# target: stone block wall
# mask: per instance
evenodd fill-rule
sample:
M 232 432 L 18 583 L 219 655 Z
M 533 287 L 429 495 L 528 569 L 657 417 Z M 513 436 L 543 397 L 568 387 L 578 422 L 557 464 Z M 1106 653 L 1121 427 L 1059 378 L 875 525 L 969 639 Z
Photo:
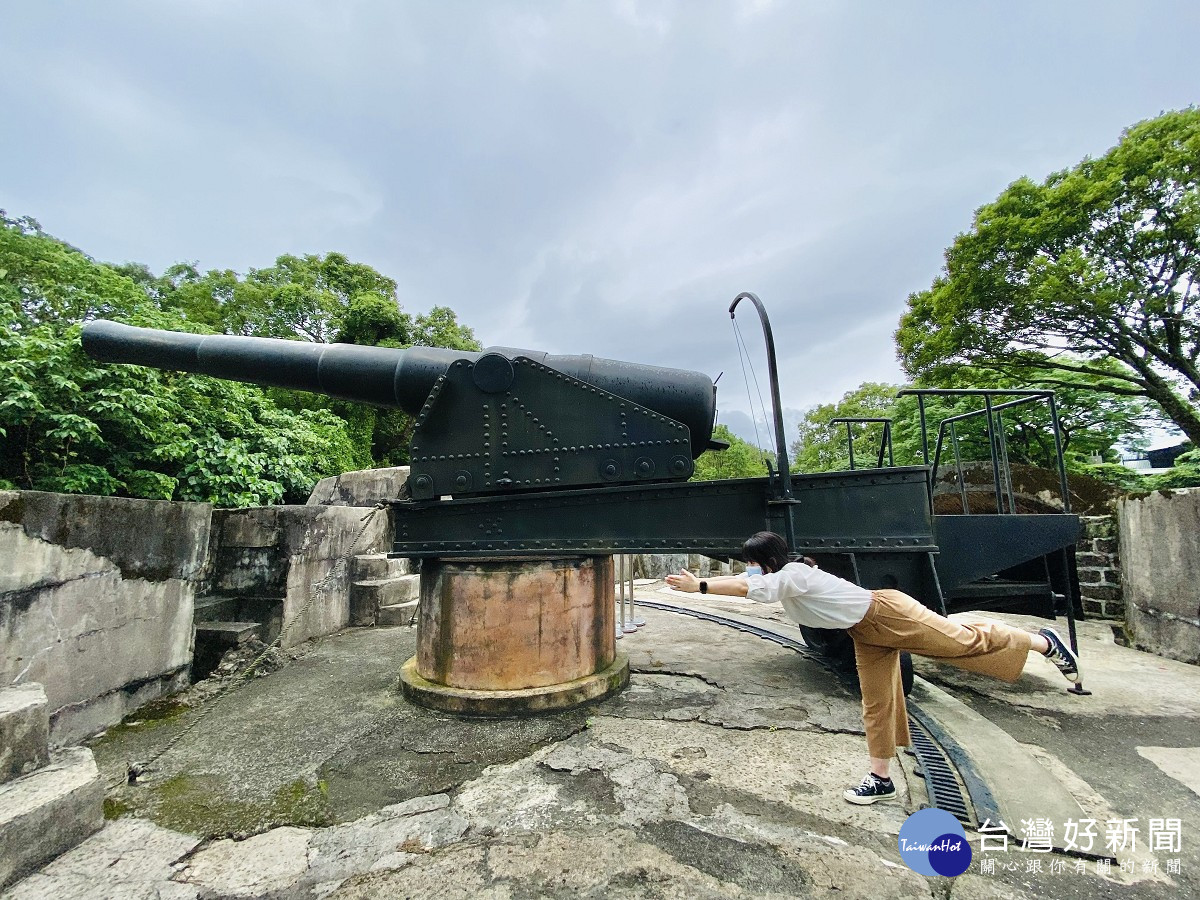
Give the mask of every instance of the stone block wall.
M 1125 603 L 1122 585 L 1117 521 L 1115 515 L 1081 516 L 1084 534 L 1076 546 L 1076 558 L 1082 604 L 1086 614 L 1105 618 L 1125 619 Z
M 187 685 L 192 654 L 194 599 L 208 548 L 210 505 L 32 492 L 0 492 L 0 686 L 39 682 L 45 687 L 52 745 L 68 744 L 117 722 L 141 704 Z
M 1124 579 L 1126 632 L 1133 646 L 1186 662 L 1200 664 L 1200 489 L 1186 489 L 1125 498 L 1118 503 L 1120 549 Z

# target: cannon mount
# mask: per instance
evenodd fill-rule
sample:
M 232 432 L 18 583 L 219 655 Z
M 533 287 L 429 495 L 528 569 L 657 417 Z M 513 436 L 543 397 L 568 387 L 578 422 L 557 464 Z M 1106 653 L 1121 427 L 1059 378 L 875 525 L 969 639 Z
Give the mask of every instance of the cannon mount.
M 487 353 L 476 360 L 455 360 L 435 383 L 418 416 L 411 445 L 409 493 L 412 500 L 427 500 L 444 495 L 506 494 L 525 490 L 553 490 L 597 484 L 685 480 L 695 471 L 690 452 L 691 438 L 687 425 L 519 354 L 511 359 L 498 353 Z

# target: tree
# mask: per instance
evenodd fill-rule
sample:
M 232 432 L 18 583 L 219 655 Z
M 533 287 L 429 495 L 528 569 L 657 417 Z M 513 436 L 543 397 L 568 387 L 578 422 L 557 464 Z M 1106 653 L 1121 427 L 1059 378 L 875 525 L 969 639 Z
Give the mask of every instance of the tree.
M 726 425 L 717 425 L 713 432 L 713 439 L 728 441 L 730 446 L 724 451 L 705 451 L 695 462 L 695 471 L 690 481 L 707 481 L 727 479 L 764 476 L 768 474 L 765 460 L 771 456 L 733 434 Z
M 985 366 L 1021 382 L 1076 388 L 1090 377 L 1095 391 L 1150 399 L 1195 443 L 1200 443 L 1200 305 L 1200 110 L 1189 108 L 1128 128 L 1119 144 L 1099 159 L 1086 159 L 1071 170 L 1053 173 L 1040 185 L 1025 177 L 1013 183 L 992 203 L 977 210 L 971 230 L 959 236 L 946 252 L 945 270 L 928 290 L 912 294 L 896 335 L 901 361 L 910 377 L 937 382 L 964 366 Z
M 82 354 L 77 323 L 24 323 L 0 331 L 0 482 L 10 487 L 61 492 L 204 501 L 227 507 L 304 501 L 318 479 L 348 469 L 352 449 L 343 422 L 331 413 L 317 410 L 288 411 L 277 408 L 258 388 L 216 379 L 170 373 L 137 366 L 99 366 Z M 153 311 L 130 317 L 135 324 L 170 327 L 180 324 Z M 0 302 L 0 311 L 21 322 L 10 302 Z
M 408 346 L 411 342 L 413 327 L 411 316 L 401 310 L 396 300 L 376 293 L 364 293 L 351 298 L 341 319 L 338 332 L 335 337 L 336 342 L 375 346 L 398 347 Z
M 436 306 L 427 314 L 419 314 L 415 319 L 411 344 L 417 346 L 440 347 L 466 351 L 477 351 L 483 348 L 475 337 L 472 329 L 459 323 L 453 310 L 443 306 Z
M 915 396 L 896 397 L 902 387 L 866 382 L 833 403 L 811 408 L 798 426 L 799 438 L 790 448 L 798 472 L 836 471 L 850 467 L 845 425 L 831 426 L 834 418 L 876 417 L 890 419 L 895 463 L 902 465 L 923 463 L 919 407 Z M 1068 464 L 1080 469 L 1093 454 L 1115 463 L 1117 443 L 1136 447 L 1146 423 L 1156 420 L 1145 399 L 1095 392 L 1091 377 L 1067 373 L 1056 393 L 1061 444 Z M 1056 467 L 1056 452 L 1048 403 L 1036 401 L 1001 411 L 1008 460 L 1046 468 Z M 980 396 L 927 396 L 925 406 L 930 455 L 934 455 L 940 424 L 946 418 L 985 409 Z M 959 454 L 963 460 L 990 460 L 985 416 L 975 416 L 956 425 Z M 936 386 L 949 389 L 1009 389 L 1026 387 L 997 372 L 963 368 Z M 884 431 L 881 424 L 852 424 L 856 466 L 874 466 Z M 945 464 L 954 451 L 947 444 L 940 463 Z
M 319 342 L 335 342 L 402 348 L 415 345 L 477 350 L 481 348 L 471 329 L 459 323 L 453 310 L 441 306 L 414 317 L 400 307 L 395 282 L 367 265 L 350 261 L 342 254 L 280 256 L 272 267 L 251 270 L 244 278 L 231 270 L 212 270 L 201 274 L 193 263 L 179 263 L 157 277 L 145 267 L 131 263 L 120 270 L 139 285 L 156 305 L 195 325 L 230 334 Z M 326 410 L 343 419 L 354 447 L 350 469 L 406 464 L 413 421 L 405 412 L 274 388 L 265 392 L 276 406 L 296 412 Z
M 363 295 L 375 295 L 396 302 L 396 283 L 365 264 L 351 262 L 341 253 L 328 253 L 324 257 L 311 254 L 300 257 L 288 254 L 278 257 L 273 267 L 251 270 L 226 304 L 226 330 L 230 333 L 307 340 L 320 343 L 331 342 L 341 328 L 352 302 Z
M 799 437 L 790 449 L 794 471 L 800 472 L 819 472 L 840 470 L 850 468 L 845 425 L 833 426 L 829 423 L 836 418 L 861 417 L 890 418 L 893 414 L 898 386 L 875 383 L 863 383 L 858 388 L 846 393 L 838 403 L 820 405 L 808 410 L 798 426 Z M 864 466 L 879 447 L 883 430 L 881 425 L 852 426 L 857 466 Z
M 142 266 L 107 267 L 44 232 L 31 220 L 2 218 L 0 230 L 0 487 L 164 499 L 203 500 L 227 507 L 304 500 L 318 479 L 351 468 L 352 450 L 343 421 L 325 410 L 282 410 L 260 389 L 240 384 L 134 366 L 100 366 L 85 356 L 79 344 L 79 320 L 92 315 L 116 315 L 132 324 L 176 330 L 205 329 L 158 305 L 156 292 L 168 287 Z
M 99 316 L 157 328 L 319 342 L 334 341 L 399 348 L 420 344 L 468 351 L 481 349 L 473 333 L 445 306 L 414 317 L 400 308 L 394 280 L 339 253 L 280 256 L 272 266 L 241 275 L 228 269 L 201 272 L 195 263 L 177 263 L 158 276 L 142 263 L 104 264 L 48 234 L 31 218 L 9 218 L 0 210 L 0 313 L 7 328 L 0 339 L 0 485 L 178 499 L 209 499 L 226 505 L 303 499 L 314 481 L 332 472 L 406 463 L 413 420 L 399 409 L 381 409 L 302 392 L 255 388 L 128 367 L 98 367 L 79 352 L 77 324 Z
M 11 218 L 0 209 L 0 294 L 13 304 L 11 313 L 33 324 L 67 319 L 80 320 L 89 317 L 118 315 L 132 311 L 145 302 L 145 296 L 138 284 L 113 267 L 95 261 L 77 249 L 45 233 L 36 220 L 27 217 Z

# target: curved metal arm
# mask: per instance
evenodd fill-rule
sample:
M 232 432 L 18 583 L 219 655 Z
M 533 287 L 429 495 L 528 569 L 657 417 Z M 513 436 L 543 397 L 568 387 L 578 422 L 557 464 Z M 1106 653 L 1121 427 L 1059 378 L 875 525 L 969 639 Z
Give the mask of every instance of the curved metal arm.
M 785 439 L 773 334 L 767 314 L 761 300 L 752 292 L 743 292 L 736 297 L 729 307 L 731 320 L 735 318 L 735 310 L 742 298 L 750 300 L 757 309 L 764 333 L 768 363 L 776 436 L 778 473 L 776 499 L 769 502 L 783 506 L 785 528 L 785 539 L 790 550 L 795 551 L 796 539 L 793 512 L 797 501 L 792 496 L 790 472 Z
M 748 299 L 756 307 L 764 332 L 769 370 L 770 386 L 772 397 L 777 449 L 777 463 L 780 475 L 780 499 L 791 499 L 790 473 L 780 399 L 776 358 L 772 331 L 768 316 L 760 299 L 753 292 L 743 292 L 736 297 L 729 308 L 731 319 L 735 318 L 735 310 L 741 300 Z

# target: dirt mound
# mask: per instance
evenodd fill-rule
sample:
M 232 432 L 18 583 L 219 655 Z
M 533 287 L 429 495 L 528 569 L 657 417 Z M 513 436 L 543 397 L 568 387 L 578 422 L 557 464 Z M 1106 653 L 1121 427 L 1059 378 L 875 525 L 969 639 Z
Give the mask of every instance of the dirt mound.
M 1012 467 L 1013 491 L 1018 513 L 1061 513 L 1063 509 L 1058 471 L 1014 463 Z M 1068 474 L 1071 512 L 1080 515 L 1105 515 L 1111 511 L 1111 504 L 1121 493 L 1119 488 L 1088 476 Z M 990 463 L 966 463 L 963 467 L 969 510 L 973 514 L 996 513 L 993 471 Z M 936 514 L 963 514 L 963 508 L 957 470 L 943 468 L 935 487 L 934 510 Z M 1007 512 L 1007 496 L 1004 507 Z

